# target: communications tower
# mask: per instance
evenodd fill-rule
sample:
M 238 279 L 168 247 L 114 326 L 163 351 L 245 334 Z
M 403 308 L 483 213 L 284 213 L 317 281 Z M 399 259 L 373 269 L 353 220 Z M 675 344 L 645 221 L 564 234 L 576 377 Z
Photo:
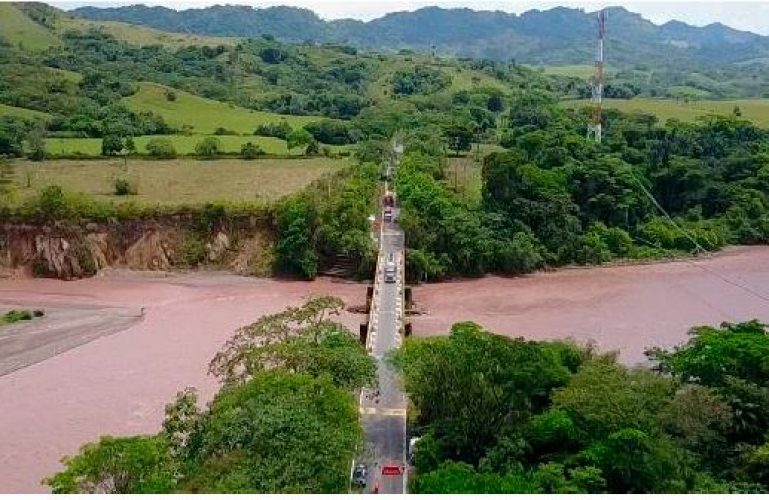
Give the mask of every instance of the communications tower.
M 588 126 L 588 137 L 593 137 L 599 144 L 602 139 L 602 100 L 604 88 L 604 53 L 605 23 L 606 17 L 605 12 L 603 9 L 598 12 L 598 44 L 595 65 L 595 71 L 592 88 L 592 113 L 591 122 Z

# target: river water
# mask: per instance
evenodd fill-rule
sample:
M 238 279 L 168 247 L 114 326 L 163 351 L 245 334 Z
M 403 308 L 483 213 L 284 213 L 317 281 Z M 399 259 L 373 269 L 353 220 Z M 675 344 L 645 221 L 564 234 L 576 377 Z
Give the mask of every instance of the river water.
M 39 479 L 58 471 L 60 456 L 74 453 L 80 445 L 104 434 L 120 435 L 157 432 L 165 404 L 186 386 L 196 386 L 204 399 L 210 397 L 218 385 L 207 373 L 207 363 L 236 328 L 314 295 L 327 294 L 341 296 L 350 305 L 363 303 L 366 285 L 325 281 L 305 282 L 253 279 L 202 273 L 161 278 L 136 275 L 122 275 L 71 282 L 44 280 L 0 281 L 0 310 L 10 304 L 72 312 L 87 308 L 120 308 L 121 314 L 136 314 L 142 317 L 120 332 L 106 334 L 70 350 L 0 377 L 0 492 L 46 492 Z M 689 326 L 759 318 L 769 323 L 769 247 L 735 248 L 693 264 L 684 262 L 595 269 L 572 269 L 517 278 L 492 277 L 415 287 L 414 298 L 427 314 L 411 318 L 417 333 L 444 334 L 454 321 L 474 320 L 494 332 L 537 339 L 571 336 L 581 341 L 594 340 L 601 349 L 620 349 L 620 358 L 627 363 L 643 362 L 643 348 L 653 345 L 673 345 L 685 340 Z M 356 331 L 362 316 L 345 314 L 342 321 Z

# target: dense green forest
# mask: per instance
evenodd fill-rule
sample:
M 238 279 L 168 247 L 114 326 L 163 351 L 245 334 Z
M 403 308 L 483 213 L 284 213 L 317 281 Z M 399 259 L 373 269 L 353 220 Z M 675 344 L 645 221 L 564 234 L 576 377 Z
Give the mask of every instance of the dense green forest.
M 707 118 L 693 124 L 671 121 L 661 126 L 653 116 L 609 113 L 606 118 L 606 140 L 600 145 L 585 138 L 586 115 L 560 108 L 554 95 L 543 89 L 528 89 L 500 103 L 493 92 L 458 93 L 447 102 L 420 97 L 379 108 L 377 115 L 365 113 L 355 120 L 366 141 L 360 144 L 359 155 L 370 149 L 388 150 L 387 136 L 400 134 L 406 148 L 396 179 L 402 226 L 406 232 L 408 272 L 411 279 L 435 279 L 459 275 L 480 275 L 488 272 L 517 273 L 572 263 L 598 264 L 615 259 L 645 259 L 716 250 L 728 244 L 756 244 L 769 242 L 769 208 L 766 160 L 768 133 L 736 116 Z M 447 156 L 470 149 L 477 136 L 496 135 L 505 150 L 486 154 L 481 166 L 470 166 L 479 171 L 482 187 L 478 197 L 469 197 L 446 177 Z
M 533 342 L 494 335 L 471 323 L 455 324 L 449 336 L 410 340 L 391 357 L 405 378 L 405 387 L 414 406 L 410 423 L 421 438 L 417 444 L 411 487 L 413 493 L 766 493 L 769 482 L 766 474 L 769 421 L 769 396 L 766 360 L 769 353 L 769 338 L 766 327 L 756 322 L 693 328 L 688 342 L 672 350 L 654 349 L 648 353 L 655 368 L 628 368 L 616 362 L 614 356 L 565 342 Z

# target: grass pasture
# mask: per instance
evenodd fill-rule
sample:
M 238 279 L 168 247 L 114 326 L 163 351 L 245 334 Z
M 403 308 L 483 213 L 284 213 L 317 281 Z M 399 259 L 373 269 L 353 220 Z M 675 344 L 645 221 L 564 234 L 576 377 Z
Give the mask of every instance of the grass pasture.
M 555 75 L 587 79 L 592 77 L 595 72 L 595 67 L 592 65 L 565 65 L 561 66 L 547 66 L 541 67 L 546 75 Z
M 630 100 L 614 99 L 604 99 L 604 107 L 616 109 L 625 112 L 644 112 L 656 115 L 662 123 L 672 118 L 690 122 L 701 116 L 710 114 L 731 115 L 736 105 L 740 108 L 743 118 L 751 121 L 760 127 L 769 127 L 769 99 L 710 100 L 688 101 L 690 102 L 645 98 L 635 98 Z M 569 107 L 589 106 L 590 102 L 586 100 L 575 100 L 573 101 L 564 101 L 563 105 Z
M 38 50 L 44 50 L 52 46 L 59 45 L 59 39 L 51 32 L 44 27 L 35 22 L 27 16 L 13 4 L 4 2 L 0 4 L 0 36 L 9 42 L 14 45 L 20 44 L 27 49 Z
M 212 100 L 154 83 L 142 82 L 138 92 L 131 96 L 124 98 L 123 101 L 129 109 L 136 112 L 151 111 L 162 116 L 170 126 L 181 129 L 185 125 L 193 127 L 193 132 L 199 134 L 212 134 L 216 128 L 221 127 L 243 134 L 251 134 L 259 124 L 287 121 L 293 128 L 299 128 L 311 122 L 322 120 L 317 116 L 290 116 L 252 110 Z M 174 101 L 167 100 L 166 93 L 170 89 L 176 96 Z
M 324 158 L 306 159 L 263 159 L 248 161 L 238 159 L 200 160 L 177 159 L 173 160 L 129 160 L 126 167 L 122 159 L 78 160 L 53 160 L 42 162 L 19 160 L 12 163 L 15 189 L 20 200 L 31 197 L 47 186 L 54 184 L 59 185 L 66 190 L 86 194 L 102 200 L 131 201 L 144 205 L 195 205 L 213 201 L 270 201 L 299 190 L 320 177 L 345 166 L 346 161 Z M 113 195 L 115 179 L 128 179 L 138 188 L 138 194 L 129 196 Z
M 33 120 L 36 119 L 47 120 L 51 118 L 49 114 L 25 108 L 11 106 L 0 103 L 0 116 L 10 116 Z

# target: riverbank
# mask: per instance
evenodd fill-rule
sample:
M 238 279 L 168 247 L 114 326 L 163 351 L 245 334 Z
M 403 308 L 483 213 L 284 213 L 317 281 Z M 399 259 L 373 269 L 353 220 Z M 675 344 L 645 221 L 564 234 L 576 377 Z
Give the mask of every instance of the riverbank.
M 366 285 L 320 279 L 312 282 L 246 278 L 222 273 L 143 273 L 112 271 L 101 277 L 75 281 L 28 279 L 0 281 L 0 308 L 20 307 L 50 310 L 50 322 L 62 315 L 67 320 L 101 314 L 135 318 L 123 329 L 96 335 L 85 343 L 0 377 L 0 400 L 6 403 L 0 415 L 0 492 L 45 492 L 39 480 L 60 469 L 59 459 L 104 434 L 122 435 L 156 432 L 163 418 L 163 406 L 188 385 L 197 387 L 205 401 L 218 385 L 206 372 L 209 360 L 237 328 L 314 295 L 337 295 L 353 306 L 365 302 Z M 513 278 L 491 277 L 418 286 L 414 290 L 414 299 L 428 314 L 411 318 L 417 335 L 446 333 L 454 321 L 474 321 L 494 332 L 536 339 L 572 337 L 581 342 L 595 341 L 601 350 L 620 349 L 620 360 L 630 364 L 644 361 L 643 349 L 655 345 L 670 346 L 686 340 L 686 333 L 691 326 L 757 318 L 769 323 L 769 302 L 754 294 L 769 297 L 769 247 L 732 248 L 706 259 L 632 266 L 568 269 Z M 356 332 L 363 316 L 345 313 L 341 320 Z M 94 329 L 81 325 L 70 331 L 94 334 Z

